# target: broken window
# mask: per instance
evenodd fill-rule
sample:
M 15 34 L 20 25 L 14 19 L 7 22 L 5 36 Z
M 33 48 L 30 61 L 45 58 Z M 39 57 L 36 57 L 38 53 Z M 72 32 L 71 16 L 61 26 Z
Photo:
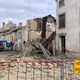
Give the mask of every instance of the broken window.
M 64 28 L 65 26 L 65 14 L 61 14 L 63 15 L 59 15 L 59 28 Z
M 37 25 L 37 31 L 41 32 L 39 31 L 41 31 L 42 23 L 40 21 Z
M 64 6 L 64 0 L 60 0 L 59 3 L 59 7 Z

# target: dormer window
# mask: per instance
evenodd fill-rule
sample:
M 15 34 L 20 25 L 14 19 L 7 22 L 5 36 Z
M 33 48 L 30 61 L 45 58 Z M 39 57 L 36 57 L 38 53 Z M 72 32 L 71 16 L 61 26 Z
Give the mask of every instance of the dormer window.
M 59 3 L 59 7 L 64 6 L 64 0 L 60 0 Z

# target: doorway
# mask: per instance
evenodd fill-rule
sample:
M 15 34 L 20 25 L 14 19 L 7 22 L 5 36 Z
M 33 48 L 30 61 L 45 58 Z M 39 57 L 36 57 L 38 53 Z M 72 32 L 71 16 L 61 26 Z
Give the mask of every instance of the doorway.
M 65 53 L 65 47 L 66 49 L 65 40 L 65 36 L 60 36 L 61 40 L 61 51 L 64 55 Z

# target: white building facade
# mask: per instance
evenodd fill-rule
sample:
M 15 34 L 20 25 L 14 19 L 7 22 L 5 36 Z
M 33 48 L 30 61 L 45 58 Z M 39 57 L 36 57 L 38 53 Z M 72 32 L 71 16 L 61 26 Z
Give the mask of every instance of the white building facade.
M 16 46 L 16 50 L 20 52 L 22 51 L 23 52 L 27 45 L 28 36 L 27 31 L 28 33 L 27 28 L 26 24 L 25 26 L 22 26 L 22 22 L 21 24 L 20 22 L 18 28 L 20 29 L 15 32 L 16 42 L 15 41 Z
M 71 54 L 70 53 L 74 55 L 74 56 L 78 55 L 76 54 L 79 53 L 78 56 L 80 53 L 80 0 L 56 0 L 57 6 L 57 21 L 56 34 L 57 32 L 56 36 L 57 34 L 56 40 L 57 46 L 56 46 L 58 51 L 61 53 L 67 54 Z

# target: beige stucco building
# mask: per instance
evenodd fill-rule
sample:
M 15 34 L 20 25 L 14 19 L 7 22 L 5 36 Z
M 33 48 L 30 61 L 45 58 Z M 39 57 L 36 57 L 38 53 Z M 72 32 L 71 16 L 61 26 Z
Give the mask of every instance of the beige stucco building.
M 62 53 L 66 54 L 70 54 L 68 55 L 72 54 L 74 56 L 79 55 L 80 53 L 80 0 L 56 0 L 57 6 L 57 25 L 56 29 L 57 37 L 56 39 L 57 43 L 56 41 L 57 45 L 57 50 Z M 79 54 L 77 54 L 78 52 Z

